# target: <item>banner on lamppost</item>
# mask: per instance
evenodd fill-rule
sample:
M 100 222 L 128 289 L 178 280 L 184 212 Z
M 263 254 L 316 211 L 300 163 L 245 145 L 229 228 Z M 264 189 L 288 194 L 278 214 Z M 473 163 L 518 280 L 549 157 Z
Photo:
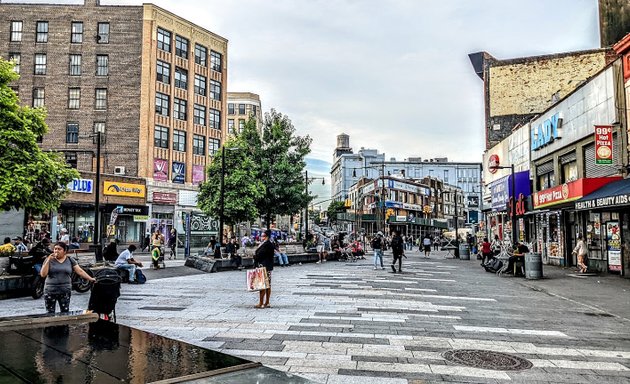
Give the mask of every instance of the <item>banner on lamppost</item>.
M 595 160 L 596 164 L 612 164 L 613 160 L 613 143 L 612 126 L 608 125 L 595 125 Z

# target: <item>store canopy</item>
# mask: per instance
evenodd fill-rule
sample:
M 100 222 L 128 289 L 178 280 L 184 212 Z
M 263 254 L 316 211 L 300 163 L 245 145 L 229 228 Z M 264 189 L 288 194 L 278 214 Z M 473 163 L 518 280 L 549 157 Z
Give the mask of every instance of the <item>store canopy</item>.
M 586 196 L 580 199 L 575 202 L 575 209 L 580 210 L 599 209 L 624 206 L 630 206 L 630 179 L 623 179 L 608 184 L 598 189 Z

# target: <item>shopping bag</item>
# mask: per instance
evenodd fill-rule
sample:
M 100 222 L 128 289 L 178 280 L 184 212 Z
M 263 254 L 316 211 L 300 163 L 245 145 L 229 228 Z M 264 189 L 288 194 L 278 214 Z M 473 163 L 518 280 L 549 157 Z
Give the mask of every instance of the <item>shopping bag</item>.
M 270 288 L 266 267 L 261 267 L 251 270 L 247 270 L 247 290 L 251 292 L 252 291 L 258 291 Z

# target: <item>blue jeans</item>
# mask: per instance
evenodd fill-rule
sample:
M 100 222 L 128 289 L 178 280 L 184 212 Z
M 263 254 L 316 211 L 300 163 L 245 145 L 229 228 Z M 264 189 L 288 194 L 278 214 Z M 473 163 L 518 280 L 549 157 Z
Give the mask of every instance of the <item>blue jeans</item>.
M 279 266 L 280 265 L 287 265 L 289 264 L 288 259 L 288 257 L 286 253 L 277 253 L 276 256 L 278 259 Z
M 380 267 L 383 268 L 383 251 L 380 249 L 374 249 L 374 266 L 375 268 L 378 267 L 378 262 L 380 259 Z
M 124 264 L 122 265 L 116 265 L 116 268 L 119 269 L 124 269 L 128 271 L 129 273 L 129 282 L 133 282 L 135 279 L 135 277 L 136 265 L 132 264 Z

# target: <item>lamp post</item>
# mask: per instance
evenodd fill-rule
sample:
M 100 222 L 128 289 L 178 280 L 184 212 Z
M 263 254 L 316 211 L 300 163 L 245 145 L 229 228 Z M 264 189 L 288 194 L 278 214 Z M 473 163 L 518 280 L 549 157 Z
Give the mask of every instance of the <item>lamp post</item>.
M 307 199 L 307 201 L 305 213 L 305 239 L 308 240 L 309 228 L 308 229 L 309 213 L 309 208 L 308 210 L 309 205 L 308 198 L 309 194 L 308 189 L 308 185 L 311 181 L 321 179 L 322 181 L 322 185 L 325 185 L 325 181 L 324 177 L 313 177 L 309 178 L 308 176 L 308 172 L 309 171 L 305 170 L 305 192 Z
M 93 243 L 92 247 L 95 254 L 95 258 L 97 262 L 103 261 L 102 254 L 102 247 L 100 243 L 100 205 L 99 206 L 100 193 L 101 160 L 101 141 L 102 127 L 96 127 L 96 133 L 95 131 L 97 149 L 96 147 L 96 161 L 95 184 L 94 218 L 94 228 Z
M 490 169 L 511 169 L 511 194 L 510 198 L 512 202 L 510 209 L 511 222 L 512 232 L 512 246 L 516 245 L 518 239 L 516 225 L 516 216 L 515 212 L 516 206 L 516 200 L 515 177 L 515 168 L 513 163 L 509 166 L 501 166 L 497 165 L 495 166 L 491 166 Z
M 225 150 L 233 151 L 238 150 L 238 147 L 227 147 L 223 146 L 221 153 L 221 168 L 220 189 L 219 204 L 220 206 L 219 223 L 218 235 L 219 237 L 218 241 L 221 246 L 223 246 L 223 238 L 224 216 L 224 205 L 225 183 Z

